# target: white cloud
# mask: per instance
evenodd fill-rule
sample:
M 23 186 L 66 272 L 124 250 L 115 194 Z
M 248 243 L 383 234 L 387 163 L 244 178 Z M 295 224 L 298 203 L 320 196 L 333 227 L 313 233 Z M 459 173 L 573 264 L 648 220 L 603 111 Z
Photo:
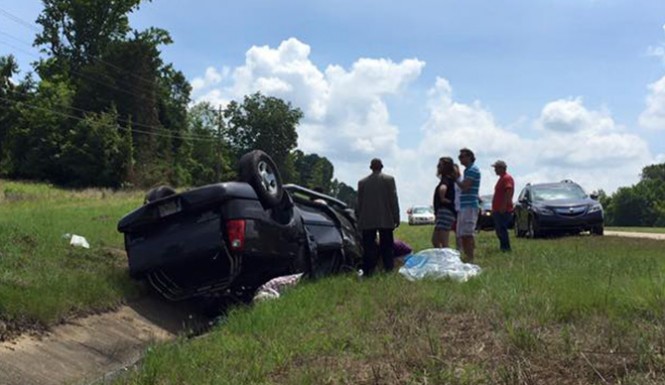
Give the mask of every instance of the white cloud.
M 223 68 L 221 73 L 217 71 L 214 67 L 208 67 L 203 78 L 199 77 L 195 78 L 191 83 L 193 92 L 195 93 L 200 90 L 221 83 L 224 78 L 228 76 L 228 68 Z
M 583 105 L 582 98 L 579 97 L 574 99 L 560 100 L 548 103 L 543 109 L 538 123 L 540 128 L 546 131 L 557 133 L 572 133 L 584 131 L 601 133 L 614 130 L 614 123 L 607 112 L 602 112 L 588 111 Z
M 460 148 L 467 147 L 476 151 L 477 163 L 483 172 L 482 193 L 491 193 L 496 178 L 489 165 L 498 158 L 507 162 L 519 188 L 528 182 L 540 182 L 565 179 L 576 180 L 589 190 L 603 189 L 610 193 L 618 187 L 635 183 L 643 166 L 653 162 L 647 142 L 615 123 L 609 111 L 588 109 L 581 98 L 559 99 L 546 104 L 536 119 L 521 118 L 515 128 L 500 125 L 489 110 L 478 100 L 467 103 L 455 100 L 449 80 L 439 77 L 427 94 L 423 95 L 427 118 L 422 122 L 413 122 L 412 127 L 399 127 L 393 122 L 386 99 L 392 96 L 402 97 L 420 75 L 426 63 L 416 59 L 407 59 L 397 62 L 383 58 L 360 58 L 348 68 L 332 64 L 321 70 L 309 59 L 311 48 L 294 37 L 282 42 L 277 48 L 253 47 L 248 50 L 244 64 L 234 69 L 218 72 L 210 68 L 196 85 L 193 97 L 225 105 L 229 100 L 240 100 L 246 95 L 257 91 L 284 99 L 304 111 L 304 117 L 298 129 L 299 149 L 327 157 L 335 166 L 335 177 L 355 188 L 358 179 L 369 173 L 369 160 L 377 156 L 383 158 L 386 172 L 395 175 L 403 211 L 410 205 L 429 203 L 436 182 L 435 169 L 438 157 L 446 155 L 456 158 Z M 651 120 L 660 112 L 665 117 L 665 79 L 651 86 L 651 104 L 662 109 L 646 109 Z M 398 141 L 398 136 L 418 136 L 415 148 L 403 148 Z
M 541 182 L 564 179 L 571 179 L 577 181 L 589 190 L 603 189 L 610 193 L 620 186 L 632 185 L 638 178 L 639 170 L 652 159 L 647 142 L 638 136 L 630 133 L 623 127 L 616 124 L 607 111 L 595 111 L 587 109 L 580 98 L 569 100 L 559 100 L 546 104 L 534 125 L 543 134 L 535 141 L 532 151 L 533 166 L 524 177 L 530 182 Z
M 639 117 L 639 124 L 643 127 L 655 130 L 665 130 L 665 76 L 648 86 L 649 92 L 646 98 L 646 108 Z
M 398 128 L 390 123 L 390 117 L 384 96 L 398 94 L 420 75 L 424 63 L 415 59 L 405 60 L 399 63 L 386 59 L 373 59 L 361 58 L 348 70 L 334 64 L 321 71 L 309 59 L 310 47 L 294 38 L 283 41 L 276 50 L 267 46 L 250 48 L 246 54 L 245 63 L 231 72 L 230 83 L 221 88 L 205 89 L 216 84 L 208 80 L 196 84 L 194 95 L 198 100 L 218 101 L 239 100 L 245 95 L 260 91 L 265 94 L 281 98 L 302 109 L 305 116 L 299 129 L 299 147 L 306 152 L 321 152 L 330 157 L 362 160 L 371 155 L 388 154 L 395 152 Z

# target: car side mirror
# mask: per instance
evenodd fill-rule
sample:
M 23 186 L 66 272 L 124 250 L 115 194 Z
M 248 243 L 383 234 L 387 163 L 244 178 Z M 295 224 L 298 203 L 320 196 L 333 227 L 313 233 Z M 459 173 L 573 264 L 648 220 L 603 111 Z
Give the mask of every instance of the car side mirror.
M 599 199 L 599 195 L 594 193 L 590 194 L 589 197 L 593 200 L 597 200 Z

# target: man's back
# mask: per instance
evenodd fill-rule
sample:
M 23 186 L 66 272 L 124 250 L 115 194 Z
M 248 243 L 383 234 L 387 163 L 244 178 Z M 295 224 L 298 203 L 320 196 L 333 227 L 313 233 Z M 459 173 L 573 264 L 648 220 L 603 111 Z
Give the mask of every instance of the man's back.
M 394 228 L 399 222 L 399 210 L 395 182 L 392 176 L 379 172 L 374 172 L 358 182 L 358 209 L 359 213 L 358 226 L 360 230 L 382 228 L 387 229 Z

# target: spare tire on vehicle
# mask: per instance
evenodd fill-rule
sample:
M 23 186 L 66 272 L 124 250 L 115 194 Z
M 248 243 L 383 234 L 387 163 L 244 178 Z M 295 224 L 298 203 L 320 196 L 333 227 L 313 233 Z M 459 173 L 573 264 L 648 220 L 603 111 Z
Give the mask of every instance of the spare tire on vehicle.
M 269 155 L 260 150 L 254 150 L 242 156 L 239 162 L 239 177 L 240 181 L 250 184 L 254 189 L 262 205 L 266 208 L 272 208 L 280 204 L 284 195 L 282 179 L 276 165 Z

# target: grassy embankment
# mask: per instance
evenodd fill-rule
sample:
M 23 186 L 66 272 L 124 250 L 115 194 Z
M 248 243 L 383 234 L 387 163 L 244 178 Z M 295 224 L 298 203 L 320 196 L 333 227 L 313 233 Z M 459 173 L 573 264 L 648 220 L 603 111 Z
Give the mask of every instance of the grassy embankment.
M 108 309 L 118 304 L 124 299 L 137 294 L 137 286 L 128 279 L 122 238 L 115 228 L 119 217 L 141 202 L 140 194 L 113 193 L 99 190 L 65 191 L 42 184 L 31 184 L 0 181 L 0 321 L 3 327 L 0 331 L 0 340 L 24 328 L 44 327 L 74 315 Z M 71 247 L 64 234 L 77 234 L 85 237 L 91 245 L 89 249 Z
M 235 310 L 209 334 L 194 340 L 183 339 L 151 349 L 138 369 L 119 381 L 128 384 L 269 384 L 419 384 L 612 383 L 635 384 L 662 383 L 665 371 L 665 254 L 662 241 L 585 236 L 538 240 L 514 240 L 514 253 L 499 254 L 492 232 L 483 232 L 478 239 L 478 263 L 485 271 L 470 282 L 435 281 L 409 282 L 395 274 L 360 281 L 352 274 L 299 285 L 282 298 Z M 140 204 L 141 194 L 130 195 L 95 192 L 65 192 L 44 186 L 2 182 L 0 193 L 0 320 L 9 325 L 25 323 L 50 324 L 73 314 L 112 307 L 139 290 L 127 277 L 121 237 L 114 228 L 120 216 Z M 396 235 L 418 249 L 428 248 L 431 228 L 402 225 Z M 62 236 L 66 232 L 85 236 L 92 246 L 89 250 L 72 248 Z
M 536 383 L 559 384 L 609 383 L 638 384 L 662 383 L 665 373 L 665 256 L 662 241 L 584 236 L 537 240 L 514 240 L 513 254 L 499 254 L 492 232 L 483 232 L 479 238 L 478 264 L 484 268 L 482 275 L 466 283 L 443 281 L 408 282 L 396 274 L 361 281 L 354 274 L 300 285 L 278 300 L 261 303 L 249 309 L 238 309 L 231 313 L 226 322 L 202 338 L 166 344 L 150 350 L 139 369 L 119 382 L 125 384 L 500 384 Z M 431 228 L 402 226 L 397 235 L 419 249 L 428 247 Z

